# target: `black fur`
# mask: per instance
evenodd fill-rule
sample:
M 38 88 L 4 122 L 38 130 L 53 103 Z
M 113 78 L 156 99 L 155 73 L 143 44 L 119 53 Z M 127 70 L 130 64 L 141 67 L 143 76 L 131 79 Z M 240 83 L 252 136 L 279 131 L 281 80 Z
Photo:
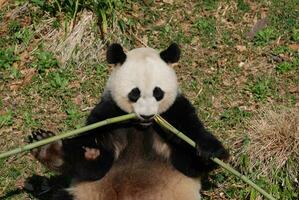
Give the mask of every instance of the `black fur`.
M 63 149 L 65 157 L 64 158 L 65 160 L 64 173 L 68 174 L 78 180 L 97 180 L 104 176 L 109 169 L 110 169 L 114 159 L 114 156 L 112 148 L 105 148 L 100 144 L 96 143 L 96 140 L 101 141 L 106 141 L 105 138 L 109 136 L 109 132 L 116 129 L 131 126 L 131 123 L 118 123 L 120 124 L 110 125 L 92 130 L 81 136 L 74 138 L 68 139 L 63 141 Z M 92 110 L 87 120 L 87 125 L 109 118 L 119 116 L 125 114 L 110 98 L 103 98 L 101 102 Z M 97 159 L 93 160 L 86 160 L 84 155 L 85 151 L 83 147 L 95 148 L 100 150 L 100 155 Z
M 218 166 L 209 158 L 216 157 L 222 159 L 227 159 L 229 155 L 219 140 L 205 129 L 203 125 L 197 116 L 195 109 L 185 96 L 179 95 L 172 106 L 164 113 L 162 115 L 166 120 L 189 137 L 196 142 L 197 148 L 196 150 L 184 141 L 173 134 L 167 133 L 158 125 L 154 124 L 155 129 L 170 145 L 172 151 L 171 155 L 171 159 L 173 166 L 186 175 L 192 177 L 197 177 L 212 170 Z M 100 148 L 101 154 L 100 159 L 93 161 L 87 161 L 84 157 L 84 150 L 79 154 L 75 153 L 77 160 L 79 155 L 81 155 L 81 160 L 72 161 L 75 165 L 77 170 L 75 174 L 76 177 L 85 180 L 96 180 L 104 175 L 110 168 L 114 159 L 113 152 L 108 149 L 100 147 L 94 142 L 96 135 L 101 140 L 110 141 L 104 138 L 109 135 L 109 130 L 133 126 L 133 123 L 126 123 L 124 124 L 114 125 L 99 129 L 94 130 L 88 134 L 85 138 L 80 137 L 72 139 L 72 144 L 63 146 L 70 146 L 69 152 L 74 155 L 74 145 L 76 143 L 82 146 L 86 146 L 96 148 Z M 94 123 L 108 118 L 125 114 L 114 102 L 111 98 L 104 100 L 94 108 L 87 120 L 87 124 Z M 101 170 L 99 170 L 99 166 L 101 166 Z
M 153 124 L 154 128 L 170 146 L 171 150 L 171 161 L 174 167 L 186 175 L 192 177 L 197 177 L 214 169 L 217 165 L 209 158 L 216 157 L 222 159 L 228 159 L 228 153 L 220 142 L 210 133 L 206 130 L 198 118 L 195 109 L 187 99 L 183 96 L 179 95 L 172 106 L 162 115 L 167 121 L 196 142 L 197 148 L 195 149 L 185 142 L 173 134 L 165 132 L 158 124 Z M 65 140 L 63 140 L 63 148 L 65 164 L 62 168 L 62 172 L 78 180 L 97 180 L 101 178 L 108 172 L 112 165 L 114 160 L 113 144 L 113 140 L 109 135 L 110 131 L 122 128 L 127 128 L 137 125 L 132 122 L 123 123 L 110 125 L 92 130 L 81 136 Z M 119 116 L 125 114 L 115 103 L 110 96 L 106 96 L 91 112 L 87 120 L 87 124 L 91 124 L 109 118 Z M 94 160 L 87 160 L 84 155 L 85 151 L 84 147 L 94 148 L 100 150 L 100 156 Z M 102 143 L 97 143 L 97 141 L 105 141 Z
M 163 99 L 164 95 L 165 92 L 159 87 L 155 87 L 153 91 L 153 95 L 157 101 L 161 101 Z
M 122 46 L 120 44 L 114 43 L 108 47 L 107 54 L 106 53 L 107 62 L 110 64 L 123 64 L 125 61 L 127 56 L 126 55 L 123 50 Z
M 59 191 L 55 194 L 53 195 L 52 199 L 55 200 L 74 200 L 74 197 L 68 192 L 64 190 L 61 190 Z
M 180 51 L 179 46 L 175 43 L 172 44 L 165 50 L 160 53 L 160 57 L 167 63 L 177 63 L 179 61 L 181 52 Z
M 33 175 L 33 176 L 26 178 L 26 180 L 24 184 L 24 190 L 29 193 L 37 199 L 42 200 L 46 200 L 55 199 L 55 200 L 57 199 L 52 196 L 58 193 L 56 192 L 60 193 L 60 191 L 64 188 L 69 186 L 71 182 L 70 177 L 68 177 L 61 175 L 55 175 L 48 177 L 36 175 Z
M 141 92 L 140 92 L 139 88 L 136 87 L 132 89 L 128 95 L 129 100 L 132 102 L 137 102 L 137 101 L 140 97 L 141 96 Z
M 165 132 L 160 126 L 154 123 L 154 128 L 170 146 L 171 150 L 171 161 L 174 167 L 186 175 L 192 177 L 197 177 L 214 169 L 217 165 L 209 158 L 216 157 L 222 159 L 228 159 L 228 153 L 220 142 L 210 133 L 206 130 L 198 118 L 195 109 L 187 99 L 183 96 L 179 95 L 172 106 L 162 115 L 168 122 L 184 133 L 189 137 L 196 142 L 197 148 L 195 149 L 185 142 L 173 134 Z M 63 140 L 64 164 L 62 172 L 78 180 L 97 180 L 101 178 L 108 172 L 112 165 L 114 160 L 113 143 L 113 138 L 109 137 L 109 133 L 114 130 L 121 128 L 127 128 L 137 125 L 132 122 L 123 123 L 110 125 L 92 130 L 81 136 L 69 139 Z M 119 116 L 125 114 L 115 103 L 110 96 L 106 96 L 91 112 L 87 120 L 87 124 L 91 124 L 109 118 Z M 94 160 L 87 160 L 84 155 L 85 151 L 84 147 L 94 148 L 100 150 L 100 156 Z M 97 143 L 97 140 L 103 142 Z
M 166 134 L 156 123 L 155 127 L 157 131 L 161 134 L 164 139 L 169 141 L 172 150 L 171 159 L 173 165 L 176 168 L 187 176 L 196 177 L 203 173 L 209 172 L 214 169 L 217 165 L 209 158 L 216 157 L 222 159 L 227 159 L 229 155 L 227 151 L 224 148 L 220 141 L 219 141 L 210 133 L 205 129 L 203 125 L 198 118 L 196 112 L 194 108 L 191 104 L 184 96 L 179 95 L 172 106 L 162 115 L 167 121 L 189 137 L 196 142 L 197 150 L 196 150 L 188 144 L 176 136 L 172 134 Z

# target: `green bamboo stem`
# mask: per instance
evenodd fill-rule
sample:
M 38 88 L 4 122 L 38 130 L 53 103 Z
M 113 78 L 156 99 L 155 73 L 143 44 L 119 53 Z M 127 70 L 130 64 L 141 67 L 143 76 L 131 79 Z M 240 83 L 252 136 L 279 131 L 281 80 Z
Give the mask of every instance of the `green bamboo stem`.
M 31 149 L 45 145 L 62 139 L 67 138 L 72 136 L 73 137 L 87 131 L 103 126 L 119 122 L 136 118 L 136 115 L 132 113 L 133 114 L 128 114 L 117 117 L 107 119 L 90 125 L 71 131 L 64 133 L 35 142 L 6 152 L 0 154 L 0 159 L 8 157 L 22 152 L 31 150 Z
M 267 199 L 272 200 L 276 200 L 275 198 L 268 193 L 253 182 L 248 178 L 237 171 L 228 164 L 225 163 L 217 158 L 212 158 L 210 159 L 219 165 L 223 168 L 235 175 L 255 189 L 267 198 Z M 195 148 L 196 146 L 195 142 L 191 139 L 179 131 L 165 120 L 160 116 L 159 115 L 155 117 L 155 121 L 161 126 L 167 129 Z

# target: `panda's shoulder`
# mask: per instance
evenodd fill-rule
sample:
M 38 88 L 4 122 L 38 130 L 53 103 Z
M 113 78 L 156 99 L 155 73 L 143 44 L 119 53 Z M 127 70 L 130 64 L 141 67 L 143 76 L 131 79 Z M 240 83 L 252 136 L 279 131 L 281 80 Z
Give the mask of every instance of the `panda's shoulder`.
M 87 124 L 95 123 L 96 122 L 107 119 L 108 118 L 119 116 L 125 114 L 125 112 L 121 110 L 114 100 L 112 99 L 111 95 L 103 95 L 100 101 L 91 111 L 87 119 Z
M 180 93 L 179 92 L 174 102 L 166 112 L 166 113 L 170 114 L 185 113 L 196 112 L 195 108 L 186 96 Z

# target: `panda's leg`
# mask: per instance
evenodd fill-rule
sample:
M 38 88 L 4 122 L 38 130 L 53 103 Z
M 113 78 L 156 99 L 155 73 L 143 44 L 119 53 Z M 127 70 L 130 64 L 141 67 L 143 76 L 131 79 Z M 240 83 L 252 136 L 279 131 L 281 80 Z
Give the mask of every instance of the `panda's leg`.
M 62 141 L 58 141 L 33 149 L 31 152 L 32 155 L 44 165 L 48 168 L 55 171 L 60 172 L 61 172 L 64 163 L 63 152 L 63 148 Z M 41 130 L 37 130 L 32 132 L 32 133 L 29 137 L 29 142 L 31 143 L 45 139 L 51 137 L 55 135 L 54 133 L 50 131 Z
M 31 151 L 32 155 L 44 165 L 48 168 L 52 170 L 71 177 L 81 181 L 92 180 L 97 180 L 104 176 L 105 174 L 110 168 L 114 160 L 113 152 L 105 150 L 101 151 L 97 146 L 95 138 L 94 139 L 91 132 L 89 136 L 85 135 L 73 138 L 61 140 L 56 142 L 39 147 Z M 33 132 L 29 139 L 30 142 L 39 141 L 54 135 L 55 134 L 49 131 L 39 130 Z
M 74 200 L 73 194 L 72 196 L 68 191 L 64 190 L 60 190 L 55 194 L 53 195 L 52 200 Z

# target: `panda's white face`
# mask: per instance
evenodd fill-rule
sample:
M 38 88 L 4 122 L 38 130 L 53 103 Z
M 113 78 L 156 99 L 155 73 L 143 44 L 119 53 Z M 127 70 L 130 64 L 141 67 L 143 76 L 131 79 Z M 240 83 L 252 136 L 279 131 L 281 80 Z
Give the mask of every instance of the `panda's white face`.
M 110 91 L 113 99 L 121 109 L 129 113 L 134 112 L 143 121 L 147 122 L 157 114 L 165 112 L 175 101 L 178 91 L 178 87 L 177 78 L 175 73 L 171 66 L 169 66 L 166 62 L 162 60 L 158 52 L 150 48 L 140 48 L 129 51 L 126 55 L 126 61 L 121 65 L 117 65 L 110 77 L 107 84 L 106 90 Z

